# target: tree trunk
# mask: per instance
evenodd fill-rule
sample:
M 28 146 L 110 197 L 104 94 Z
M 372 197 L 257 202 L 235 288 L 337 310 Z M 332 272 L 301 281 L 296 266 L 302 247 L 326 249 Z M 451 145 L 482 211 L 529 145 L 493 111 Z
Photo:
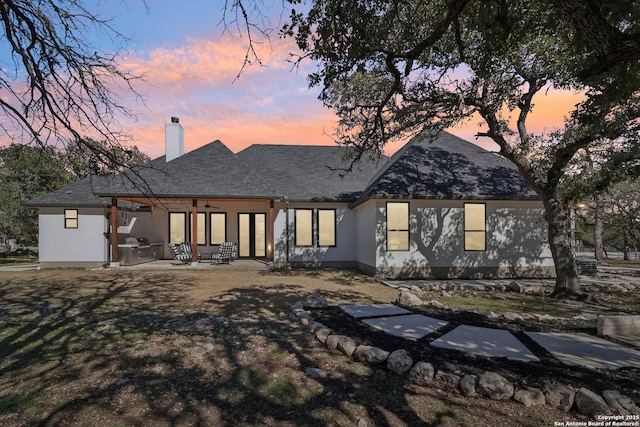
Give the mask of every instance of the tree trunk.
M 595 253 L 594 253 L 596 261 L 602 261 L 604 258 L 603 241 L 602 237 L 603 227 L 603 222 L 601 216 L 601 203 L 598 199 L 596 201 L 594 213 L 594 239 Z
M 548 225 L 548 233 L 549 243 L 555 265 L 556 275 L 556 283 L 552 296 L 557 297 L 568 297 L 581 295 L 579 278 L 577 266 L 574 254 L 571 248 L 570 239 L 569 209 L 568 205 L 557 198 L 552 196 L 543 200 L 545 208 Z
M 628 261 L 630 261 L 629 252 L 629 238 L 627 229 L 626 228 L 622 230 L 623 238 L 623 260 Z

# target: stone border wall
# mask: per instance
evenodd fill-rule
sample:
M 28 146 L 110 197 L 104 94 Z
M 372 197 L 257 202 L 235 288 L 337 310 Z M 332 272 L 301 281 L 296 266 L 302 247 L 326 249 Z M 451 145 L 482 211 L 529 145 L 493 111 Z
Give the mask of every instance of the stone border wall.
M 480 375 L 467 374 L 462 376 L 443 370 L 436 370 L 432 364 L 427 361 L 414 361 L 404 348 L 389 352 L 373 346 L 360 345 L 351 337 L 335 334 L 326 326 L 313 320 L 311 313 L 307 308 L 321 308 L 327 306 L 327 300 L 316 293 L 308 296 L 305 300 L 294 303 L 291 307 L 293 317 L 309 329 L 319 341 L 334 351 L 338 351 L 357 361 L 378 366 L 383 366 L 417 385 L 431 385 L 447 391 L 458 390 L 464 397 L 479 396 L 495 400 L 511 400 L 522 403 L 527 407 L 549 405 L 565 412 L 574 411 L 591 417 L 606 416 L 613 420 L 620 419 L 615 415 L 640 415 L 640 408 L 628 397 L 615 390 L 606 390 L 600 395 L 586 388 L 576 388 L 569 384 L 550 383 L 542 390 L 534 388 L 516 389 L 514 385 L 498 373 L 487 371 Z M 307 375 L 323 378 L 327 374 L 316 368 L 307 368 Z

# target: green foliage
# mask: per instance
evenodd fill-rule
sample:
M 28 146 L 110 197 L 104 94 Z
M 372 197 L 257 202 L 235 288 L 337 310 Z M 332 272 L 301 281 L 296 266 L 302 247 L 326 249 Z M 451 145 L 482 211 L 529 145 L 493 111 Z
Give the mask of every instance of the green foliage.
M 138 149 L 137 146 L 128 147 L 128 146 L 109 144 L 105 141 L 97 141 L 86 136 L 85 138 L 78 139 L 68 146 L 66 150 L 66 155 L 69 167 L 74 176 L 79 179 L 92 175 L 106 175 L 125 168 L 140 165 L 149 161 L 149 157 Z
M 67 170 L 64 155 L 50 147 L 35 147 L 13 144 L 5 148 L 0 149 L 0 232 L 10 238 L 15 238 L 24 243 L 33 243 L 37 241 L 37 212 L 23 204 L 29 200 L 62 187 L 73 180 L 73 176 Z
M 27 201 L 60 188 L 76 180 L 92 175 L 105 175 L 124 168 L 141 164 L 149 161 L 149 157 L 134 146 L 128 147 L 96 141 L 90 138 L 84 138 L 76 141 L 68 146 L 66 151 L 60 151 L 50 146 L 40 147 L 16 144 L 0 149 L 0 233 L 10 238 L 15 238 L 21 243 L 35 244 L 37 240 L 37 211 L 24 205 Z

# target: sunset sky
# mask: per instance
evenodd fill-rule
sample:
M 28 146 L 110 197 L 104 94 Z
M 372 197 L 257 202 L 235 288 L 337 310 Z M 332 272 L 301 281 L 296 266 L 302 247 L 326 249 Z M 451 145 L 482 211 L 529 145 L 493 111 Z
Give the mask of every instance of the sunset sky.
M 279 143 L 333 145 L 330 137 L 336 122 L 336 116 L 317 99 L 320 88 L 308 89 L 306 75 L 315 65 L 305 63 L 306 69 L 293 70 L 287 61 L 288 53 L 296 50 L 292 40 L 281 40 L 274 31 L 270 45 L 264 41 L 259 47 L 264 66 L 255 65 L 245 68 L 237 81 L 247 45 L 247 38 L 232 25 L 227 32 L 221 23 L 224 1 L 189 0 L 181 2 L 147 0 L 148 11 L 141 0 L 129 0 L 125 2 L 98 2 L 99 14 L 104 18 L 112 18 L 114 26 L 132 40 L 123 47 L 129 51 L 124 67 L 134 73 L 146 73 L 147 83 L 137 87 L 144 96 L 144 104 L 125 93 L 121 101 L 130 107 L 138 117 L 137 122 L 122 122 L 123 129 L 133 136 L 133 143 L 153 158 L 164 154 L 164 124 L 176 115 L 185 130 L 185 151 L 190 151 L 204 144 L 219 139 L 235 152 L 253 144 Z M 538 99 L 536 112 L 531 121 L 530 130 L 537 131 L 561 124 L 563 114 L 577 102 L 574 94 L 552 93 L 543 99 Z M 282 10 L 282 0 L 264 0 L 265 9 L 272 11 L 273 16 L 264 26 L 278 29 L 289 13 Z M 473 122 L 449 131 L 471 141 L 480 128 Z M 104 49 L 109 49 L 108 41 L 101 40 Z M 389 147 L 388 154 L 399 148 Z

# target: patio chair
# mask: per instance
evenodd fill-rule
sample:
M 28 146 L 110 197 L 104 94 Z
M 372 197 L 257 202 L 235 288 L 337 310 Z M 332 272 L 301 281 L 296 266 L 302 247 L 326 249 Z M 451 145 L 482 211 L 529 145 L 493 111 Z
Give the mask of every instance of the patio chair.
M 218 254 L 212 254 L 211 259 L 211 264 L 220 264 L 224 263 L 229 264 L 233 255 L 234 242 L 224 242 L 219 245 Z
M 192 258 L 191 252 L 189 244 L 181 243 L 183 244 L 177 245 L 169 242 L 168 246 L 174 258 L 179 261 L 186 264 L 191 262 Z M 187 253 L 184 249 L 185 245 L 189 248 Z

